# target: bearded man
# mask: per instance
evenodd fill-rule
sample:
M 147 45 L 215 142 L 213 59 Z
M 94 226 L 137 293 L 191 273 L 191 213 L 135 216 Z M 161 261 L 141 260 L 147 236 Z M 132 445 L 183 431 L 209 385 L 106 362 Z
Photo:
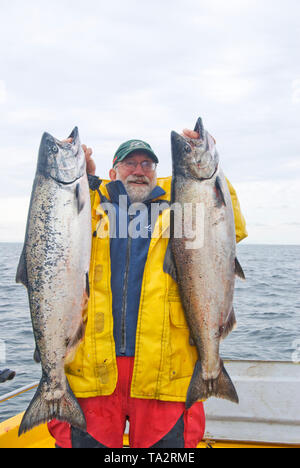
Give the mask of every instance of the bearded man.
M 171 199 L 171 177 L 157 178 L 158 158 L 149 144 L 140 140 L 128 140 L 118 148 L 113 159 L 113 166 L 109 173 L 110 181 L 104 181 L 95 176 L 95 164 L 92 158 L 92 150 L 84 145 L 91 192 L 92 218 L 92 246 L 90 272 L 90 293 L 85 336 L 72 363 L 67 366 L 66 371 L 69 383 L 83 410 L 87 421 L 87 433 L 58 421 L 49 422 L 49 429 L 59 448 L 122 448 L 125 423 L 129 420 L 129 446 L 135 448 L 195 448 L 202 439 L 205 428 L 205 416 L 202 402 L 195 403 L 191 409 L 185 410 L 185 398 L 197 357 L 196 347 L 192 345 L 180 298 L 177 283 L 162 269 L 168 245 L 168 238 L 164 234 L 169 221 L 168 203 Z M 230 186 L 235 216 L 237 242 L 247 236 L 245 224 L 234 189 Z M 185 130 L 183 134 L 190 138 L 200 138 L 196 131 Z M 144 209 L 131 209 L 135 203 L 143 204 Z M 108 212 L 114 213 L 114 221 Z

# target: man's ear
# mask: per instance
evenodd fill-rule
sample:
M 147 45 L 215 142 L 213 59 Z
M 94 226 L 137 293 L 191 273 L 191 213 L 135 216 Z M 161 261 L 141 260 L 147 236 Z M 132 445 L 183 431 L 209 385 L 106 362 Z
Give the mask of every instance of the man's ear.
M 110 179 L 113 181 L 117 180 L 116 179 L 117 174 L 115 169 L 111 168 L 113 169 L 110 169 L 109 174 Z

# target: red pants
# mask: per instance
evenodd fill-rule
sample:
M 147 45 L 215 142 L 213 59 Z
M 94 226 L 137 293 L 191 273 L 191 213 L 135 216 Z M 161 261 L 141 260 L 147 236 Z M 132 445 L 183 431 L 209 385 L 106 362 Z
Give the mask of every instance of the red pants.
M 123 448 L 123 437 L 127 419 L 130 423 L 129 432 L 129 443 L 131 448 L 148 448 L 158 443 L 172 430 L 181 419 L 180 430 L 182 434 L 177 435 L 183 439 L 185 448 L 195 448 L 203 438 L 205 427 L 205 417 L 202 403 L 196 403 L 190 410 L 185 411 L 185 403 L 131 398 L 130 390 L 134 361 L 134 357 L 118 357 L 117 361 L 118 369 L 118 382 L 113 395 L 82 399 L 78 399 L 86 418 L 87 424 L 87 434 L 107 448 Z M 57 445 L 62 448 L 72 448 L 72 432 L 69 424 L 53 420 L 48 425 L 50 433 L 56 440 Z M 167 447 L 166 441 L 164 447 Z

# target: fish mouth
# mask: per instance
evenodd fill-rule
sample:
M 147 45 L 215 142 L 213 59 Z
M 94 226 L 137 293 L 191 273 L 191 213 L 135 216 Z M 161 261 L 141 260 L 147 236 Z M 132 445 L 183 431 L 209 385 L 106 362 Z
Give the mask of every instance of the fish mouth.
M 205 132 L 202 119 L 200 116 L 197 120 L 194 130 L 195 131 L 199 134 L 200 141 L 204 139 Z
M 78 147 L 79 145 L 79 132 L 78 127 L 74 127 L 74 128 L 71 133 L 68 137 L 67 139 L 72 139 L 72 142 L 64 141 L 62 141 L 50 136 L 53 139 L 57 146 L 64 149 L 74 147 Z
M 50 178 L 56 182 L 57 183 L 65 186 L 74 184 L 76 182 L 82 178 L 80 177 L 78 177 L 71 181 L 66 181 L 68 182 L 60 180 L 50 175 Z
M 68 138 L 72 138 L 73 142 L 77 142 L 79 138 L 79 131 L 77 126 L 75 126 Z
M 58 154 L 60 148 L 65 149 L 73 147 L 78 147 L 80 143 L 79 142 L 79 132 L 78 127 L 74 127 L 68 139 L 72 139 L 72 142 L 58 140 L 58 139 L 54 137 L 48 132 L 44 132 L 41 140 L 39 154 L 41 157 L 41 163 L 46 163 L 46 157 L 43 158 L 43 153 L 49 154 L 51 151 L 53 155 Z
M 79 143 L 79 131 L 77 126 L 76 125 L 67 139 L 72 139 L 72 142 L 64 141 L 58 139 L 54 137 L 50 134 L 46 132 L 43 135 L 41 145 L 44 144 L 51 142 L 54 148 L 55 144 L 56 145 L 61 148 L 67 148 L 73 146 L 77 146 Z

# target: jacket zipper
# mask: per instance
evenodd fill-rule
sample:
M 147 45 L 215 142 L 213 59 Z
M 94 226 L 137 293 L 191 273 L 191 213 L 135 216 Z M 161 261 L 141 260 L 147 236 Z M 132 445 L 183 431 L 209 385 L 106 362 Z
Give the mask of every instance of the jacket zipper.
M 124 278 L 123 295 L 122 302 L 121 325 L 121 347 L 120 351 L 122 355 L 126 353 L 126 328 L 127 306 L 128 285 L 129 277 L 129 270 L 131 255 L 131 251 L 132 239 L 130 235 L 129 236 L 129 229 L 128 232 L 127 237 L 126 261 Z M 133 215 L 129 215 L 129 224 L 135 216 Z

